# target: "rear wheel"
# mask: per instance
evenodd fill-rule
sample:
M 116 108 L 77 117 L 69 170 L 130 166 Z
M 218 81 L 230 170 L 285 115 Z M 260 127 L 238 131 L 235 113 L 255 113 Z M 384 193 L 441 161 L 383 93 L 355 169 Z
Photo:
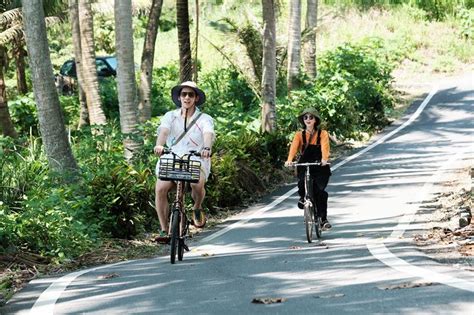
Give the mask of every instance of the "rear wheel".
M 176 252 L 178 245 L 180 241 L 179 236 L 179 210 L 175 209 L 172 214 L 171 223 L 171 240 L 170 244 L 171 246 L 170 257 L 171 265 L 175 263 L 176 256 Z
M 313 234 L 314 218 L 314 212 L 311 205 L 310 205 L 306 202 L 305 201 L 304 210 L 304 217 L 306 232 L 307 239 L 308 243 L 312 242 L 313 237 L 312 232 Z

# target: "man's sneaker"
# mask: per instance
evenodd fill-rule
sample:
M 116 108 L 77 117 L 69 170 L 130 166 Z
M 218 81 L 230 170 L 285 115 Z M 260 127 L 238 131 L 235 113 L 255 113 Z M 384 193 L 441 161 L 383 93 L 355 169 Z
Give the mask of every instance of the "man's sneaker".
M 322 228 L 326 230 L 332 229 L 331 228 L 332 226 L 327 219 L 323 221 L 322 222 Z
M 300 198 L 298 202 L 298 204 L 297 204 L 299 209 L 304 209 L 304 198 Z
M 206 222 L 206 217 L 203 209 L 193 209 L 193 225 L 198 228 L 202 228 L 205 226 Z
M 154 238 L 155 242 L 156 242 L 160 244 L 169 244 L 171 239 L 164 231 L 160 231 L 158 236 Z

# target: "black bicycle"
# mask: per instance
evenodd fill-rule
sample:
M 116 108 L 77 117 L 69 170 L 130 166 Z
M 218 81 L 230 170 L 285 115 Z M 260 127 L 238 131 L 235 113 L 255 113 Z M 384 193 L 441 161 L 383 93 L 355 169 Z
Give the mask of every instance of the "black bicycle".
M 313 229 L 318 239 L 320 239 L 322 235 L 322 220 L 318 213 L 314 202 L 313 193 L 313 184 L 312 177 L 310 173 L 310 166 L 317 166 L 322 165 L 318 162 L 313 162 L 311 163 L 292 163 L 290 166 L 298 167 L 299 166 L 305 167 L 304 188 L 305 186 L 304 207 L 304 219 L 307 239 L 308 243 L 311 243 L 313 239 Z
M 185 242 L 188 235 L 190 221 L 186 215 L 185 206 L 185 194 L 188 183 L 198 183 L 200 176 L 201 162 L 190 158 L 193 156 L 200 156 L 200 153 L 193 151 L 183 157 L 180 157 L 170 150 L 163 150 L 164 154 L 172 154 L 172 158 L 160 158 L 159 171 L 159 179 L 167 181 L 172 181 L 176 182 L 176 194 L 174 202 L 172 204 L 169 220 L 169 226 L 170 244 L 171 248 L 170 253 L 170 260 L 173 265 L 178 255 L 178 261 L 182 261 L 184 255 L 184 251 L 190 251 Z

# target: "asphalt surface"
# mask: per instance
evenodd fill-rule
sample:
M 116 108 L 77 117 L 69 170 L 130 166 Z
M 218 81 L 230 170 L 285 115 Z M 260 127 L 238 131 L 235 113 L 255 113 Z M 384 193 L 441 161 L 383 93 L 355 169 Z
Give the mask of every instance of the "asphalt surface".
M 60 277 L 34 280 L 2 309 L 1 313 L 42 314 L 266 314 L 474 314 L 474 274 L 440 264 L 416 249 L 410 236 L 413 231 L 425 228 L 422 222 L 414 221 L 422 203 L 445 175 L 462 166 L 473 164 L 474 130 L 474 79 L 472 74 L 434 87 L 423 100 L 411 106 L 406 116 L 375 138 L 371 144 L 348 159 L 334 164 L 329 187 L 329 218 L 334 228 L 324 233 L 321 241 L 308 244 L 305 237 L 302 211 L 296 208 L 297 197 L 294 186 L 284 187 L 262 204 L 226 221 L 222 227 L 190 244 L 192 251 L 185 254 L 184 261 L 171 265 L 168 257 L 133 261 L 83 270 Z M 251 303 L 255 300 L 275 302 L 268 304 Z

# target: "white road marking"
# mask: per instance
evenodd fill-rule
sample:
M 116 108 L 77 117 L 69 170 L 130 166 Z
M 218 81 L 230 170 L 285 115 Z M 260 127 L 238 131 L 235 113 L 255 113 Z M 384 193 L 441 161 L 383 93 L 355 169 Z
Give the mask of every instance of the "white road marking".
M 113 264 L 106 265 L 83 270 L 71 273 L 64 276 L 56 280 L 53 280 L 52 284 L 44 291 L 41 294 L 31 309 L 29 313 L 33 315 L 42 314 L 53 314 L 55 304 L 58 299 L 67 286 L 78 277 L 86 273 L 109 267 L 115 266 L 126 263 L 131 261 L 124 261 Z M 32 283 L 36 283 L 36 280 L 33 280 Z M 38 282 L 45 281 L 40 279 Z
M 436 282 L 467 291 L 474 292 L 474 283 L 430 270 L 425 268 L 418 267 L 407 262 L 393 254 L 385 245 L 385 243 L 394 243 L 398 241 L 413 220 L 418 210 L 418 204 L 411 204 L 402 218 L 401 217 L 398 224 L 393 230 L 388 239 L 382 240 L 376 243 L 369 243 L 366 245 L 373 256 L 386 265 L 394 269 L 413 276 L 427 280 L 427 281 Z M 433 183 L 439 182 L 443 174 L 468 152 L 470 153 L 471 147 L 466 150 L 461 151 L 454 155 L 441 167 L 429 179 L 417 195 L 417 199 L 421 201 L 427 199 L 428 194 L 432 191 Z

